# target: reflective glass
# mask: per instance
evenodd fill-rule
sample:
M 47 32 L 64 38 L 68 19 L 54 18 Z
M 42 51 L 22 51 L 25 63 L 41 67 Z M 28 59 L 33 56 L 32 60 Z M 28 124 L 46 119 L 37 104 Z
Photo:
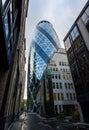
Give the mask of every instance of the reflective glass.
M 9 27 L 8 22 L 8 18 L 7 13 L 4 20 L 5 24 L 5 28 L 6 38 L 8 38 L 9 32 Z
M 2 4 L 4 5 L 6 1 L 7 0 L 2 0 Z
M 70 49 L 69 48 L 71 47 L 71 45 L 69 37 L 65 40 L 65 47 L 66 51 Z
M 44 22 L 40 23 L 39 23 L 36 28 L 35 33 L 33 36 L 32 47 L 31 46 L 31 51 L 34 50 L 33 53 L 36 53 L 31 55 L 35 55 L 31 57 L 34 57 L 30 59 L 33 60 L 30 62 L 35 62 L 30 64 L 34 66 L 30 68 L 33 69 L 30 71 L 34 70 L 34 71 L 36 78 L 40 80 L 46 68 L 48 63 L 54 52 L 58 49 L 58 45 L 57 45 L 59 42 L 58 38 L 56 38 L 58 37 L 53 35 L 57 35 L 56 34 L 52 26 L 49 22 Z M 40 25 L 40 28 L 42 23 L 42 26 L 44 30 L 41 30 L 41 27 L 40 29 L 38 28 Z M 54 41 L 55 39 L 54 44 L 52 38 L 54 37 Z M 50 37 L 49 35 L 50 33 Z M 48 33 L 45 33 L 46 32 Z
M 79 36 L 79 32 L 77 27 L 75 26 L 72 31 L 71 34 L 73 41 Z
M 89 20 L 89 5 L 86 10 L 82 16 L 82 21 L 83 19 L 84 24 L 88 24 L 87 23 Z

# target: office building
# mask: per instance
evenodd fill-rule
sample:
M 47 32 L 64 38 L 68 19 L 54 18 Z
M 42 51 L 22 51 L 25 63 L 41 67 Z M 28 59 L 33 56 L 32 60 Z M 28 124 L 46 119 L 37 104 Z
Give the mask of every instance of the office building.
M 64 114 L 67 115 L 71 115 L 71 111 L 74 111 L 78 105 L 76 99 L 76 95 L 73 82 L 72 79 L 71 73 L 67 57 L 65 49 L 60 48 L 57 52 L 55 52 L 47 67 L 47 70 L 51 71 L 50 72 L 51 77 L 52 81 L 53 96 L 54 100 L 54 109 L 55 113 L 57 112 L 59 113 L 64 111 Z
M 83 118 L 82 118 L 85 122 L 89 122 L 89 1 L 88 1 L 77 18 L 67 34 L 64 39 L 65 48 L 67 53 L 68 58 L 71 70 L 74 83 L 77 96 L 77 99 L 81 107 L 82 112 L 83 114 Z
M 1 56 L 0 61 L 0 128 L 1 130 L 5 129 L 9 129 L 8 128 L 11 123 L 19 114 L 20 108 L 19 109 L 20 103 L 22 87 L 22 83 L 23 79 L 22 73 L 24 70 L 25 60 L 26 62 L 25 55 L 26 44 L 25 35 L 25 23 L 27 14 L 28 2 L 28 1 L 23 0 L 17 1 L 19 0 L 1 0 L 0 3 L 0 58 Z
M 28 88 L 28 99 L 30 95 L 30 98 L 31 96 L 34 103 L 35 103 L 36 96 L 37 92 L 37 90 L 39 87 L 40 79 L 41 81 L 44 72 L 50 59 L 53 55 L 56 50 L 57 50 L 60 45 L 59 40 L 55 31 L 52 24 L 50 22 L 46 21 L 42 21 L 38 23 L 36 27 L 35 34 L 33 36 L 32 42 L 30 50 L 28 65 L 28 86 L 27 84 Z

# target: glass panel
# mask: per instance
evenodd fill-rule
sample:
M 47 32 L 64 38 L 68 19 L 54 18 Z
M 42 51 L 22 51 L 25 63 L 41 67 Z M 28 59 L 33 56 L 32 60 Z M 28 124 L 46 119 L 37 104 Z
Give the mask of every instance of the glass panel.
M 5 28 L 6 38 L 8 38 L 9 33 L 9 29 L 8 18 L 7 13 L 4 20 L 5 24 Z
M 7 0 L 2 0 L 2 4 L 4 5 L 6 1 Z
M 68 37 L 65 42 L 65 49 L 68 50 L 71 46 L 70 40 L 69 37 Z
M 88 7 L 82 16 L 82 21 L 83 19 L 84 24 L 88 24 L 87 23 L 89 20 L 89 5 Z
M 79 35 L 79 33 L 77 27 L 75 26 L 72 31 L 71 34 L 73 42 Z

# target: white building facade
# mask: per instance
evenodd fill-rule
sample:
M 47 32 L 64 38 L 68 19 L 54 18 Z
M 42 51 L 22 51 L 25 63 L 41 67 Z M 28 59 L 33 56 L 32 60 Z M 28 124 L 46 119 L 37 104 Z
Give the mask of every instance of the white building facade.
M 47 69 L 51 70 L 52 84 L 53 91 L 54 105 L 54 110 L 58 112 L 59 113 L 63 111 L 66 113 L 70 113 L 69 112 L 77 107 L 76 95 L 73 82 L 68 61 L 65 49 L 60 48 L 53 56 L 51 60 L 50 61 L 49 65 L 48 65 Z

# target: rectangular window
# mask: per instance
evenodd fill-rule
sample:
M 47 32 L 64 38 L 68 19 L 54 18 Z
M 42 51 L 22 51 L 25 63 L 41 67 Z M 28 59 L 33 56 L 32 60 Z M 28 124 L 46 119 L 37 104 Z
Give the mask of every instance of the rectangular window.
M 61 66 L 61 62 L 59 62 L 60 67 Z
M 52 83 L 53 87 L 54 89 L 55 87 L 55 82 Z
M 60 94 L 58 92 L 58 100 L 60 100 Z
M 61 95 L 61 100 L 64 100 L 64 96 L 62 92 Z
M 66 97 L 68 101 L 69 99 L 69 94 L 67 92 Z
M 72 94 L 70 92 L 70 100 L 72 100 Z
M 59 86 L 58 88 L 58 83 L 56 83 L 56 87 L 58 90 Z
M 62 62 L 62 66 L 64 66 L 64 62 Z
M 73 42 L 79 35 L 79 32 L 77 27 L 75 26 L 72 31 L 71 34 Z
M 89 22 L 89 5 L 82 16 L 82 19 L 85 25 Z
M 56 93 L 53 94 L 54 100 L 56 100 Z
M 61 78 L 59 74 L 59 80 Z
M 68 87 L 70 90 L 70 83 L 68 83 Z
M 58 71 L 58 68 L 56 68 L 56 71 Z
M 57 79 L 57 75 L 55 75 L 55 79 Z
M 62 83 L 60 83 L 60 89 L 62 89 Z
M 69 37 L 67 37 L 67 38 L 64 42 L 66 51 L 70 49 L 71 47 L 71 45 Z
M 65 87 L 67 90 L 67 83 L 65 83 Z
M 52 78 L 54 79 L 54 74 L 52 74 Z
M 53 68 L 53 71 L 55 71 L 55 68 Z
M 73 99 L 76 100 L 76 96 L 74 92 L 73 95 Z

